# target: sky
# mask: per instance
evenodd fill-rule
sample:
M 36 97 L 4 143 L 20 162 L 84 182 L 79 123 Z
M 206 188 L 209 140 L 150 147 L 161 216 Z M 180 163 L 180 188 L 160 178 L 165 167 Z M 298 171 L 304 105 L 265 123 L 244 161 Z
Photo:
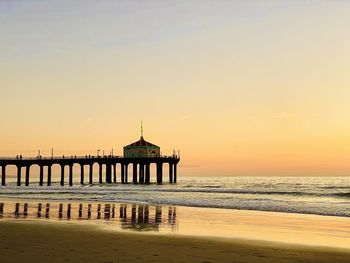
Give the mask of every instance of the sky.
M 162 154 L 171 154 L 173 149 L 180 150 L 181 159 L 179 175 L 290 176 L 346 176 L 350 174 L 350 15 L 350 1 L 226 1 L 222 0 L 210 1 L 90 1 L 45 1 L 37 0 L 15 1 L 0 0 L 0 156 L 36 156 L 39 149 L 43 155 L 50 155 L 52 147 L 55 154 L 77 155 L 94 154 L 98 150 L 122 155 L 122 147 L 140 138 L 140 121 L 144 121 L 144 139 L 160 146 Z

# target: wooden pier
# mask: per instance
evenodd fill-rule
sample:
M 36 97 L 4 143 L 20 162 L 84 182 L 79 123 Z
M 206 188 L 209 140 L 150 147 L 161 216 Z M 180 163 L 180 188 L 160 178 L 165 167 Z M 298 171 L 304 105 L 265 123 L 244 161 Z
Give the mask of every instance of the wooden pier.
M 163 164 L 169 164 L 169 183 L 177 183 L 177 165 L 180 160 L 178 156 L 174 155 L 170 156 L 128 158 L 120 156 L 95 156 L 85 155 L 87 156 L 55 157 L 43 157 L 39 156 L 34 158 L 22 158 L 21 156 L 14 158 L 0 158 L 1 176 L 1 185 L 6 186 L 6 167 L 12 165 L 17 167 L 17 185 L 21 187 L 22 181 L 22 168 L 25 168 L 25 178 L 24 182 L 25 186 L 29 186 L 31 177 L 30 172 L 31 167 L 35 165 L 40 167 L 39 182 L 40 187 L 44 185 L 44 170 L 47 170 L 46 183 L 49 187 L 52 183 L 52 166 L 58 164 L 61 169 L 60 185 L 65 186 L 65 167 L 69 166 L 69 177 L 68 182 L 69 186 L 73 186 L 73 179 L 75 175 L 73 173 L 73 165 L 80 165 L 80 184 L 93 184 L 93 165 L 98 163 L 99 171 L 98 183 L 115 183 L 119 182 L 123 184 L 129 183 L 128 168 L 132 164 L 132 178 L 131 182 L 135 184 L 139 183 L 143 184 L 147 184 L 151 183 L 151 177 L 150 168 L 151 164 L 156 164 L 156 181 L 159 185 L 163 183 Z M 84 172 L 84 166 L 89 166 L 89 176 L 87 181 Z M 120 177 L 117 181 L 117 165 L 120 169 Z M 105 180 L 103 180 L 103 168 L 105 168 Z

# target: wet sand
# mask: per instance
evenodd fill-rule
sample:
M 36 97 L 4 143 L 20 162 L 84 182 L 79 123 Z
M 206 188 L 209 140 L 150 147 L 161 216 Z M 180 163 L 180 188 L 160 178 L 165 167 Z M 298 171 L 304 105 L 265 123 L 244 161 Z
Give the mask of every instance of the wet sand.
M 41 222 L 51 221 L 58 224 L 67 222 L 104 228 L 111 231 L 132 232 L 141 232 L 151 234 L 208 237 L 255 240 L 283 243 L 350 249 L 350 218 L 286 213 L 209 208 L 201 208 L 166 205 L 131 204 L 110 202 L 51 201 L 45 200 L 10 200 L 0 199 L 0 221 L 9 220 L 31 220 Z
M 0 221 L 0 262 L 4 263 L 11 262 L 122 262 L 199 262 L 203 263 L 216 262 L 319 262 L 348 262 L 350 255 L 350 250 L 344 249 L 318 247 L 286 244 L 273 242 L 252 241 L 240 239 L 229 239 L 202 237 L 195 237 L 176 235 L 151 235 L 107 230 L 102 228 L 79 224 L 63 223 L 58 224 L 50 221 L 44 221 L 38 222 L 26 220 L 18 220 L 14 221 Z
M 97 202 L 0 199 L 0 262 L 166 262 L 291 262 L 348 262 L 350 257 L 350 218 L 268 212 L 186 207 L 166 205 L 155 205 Z

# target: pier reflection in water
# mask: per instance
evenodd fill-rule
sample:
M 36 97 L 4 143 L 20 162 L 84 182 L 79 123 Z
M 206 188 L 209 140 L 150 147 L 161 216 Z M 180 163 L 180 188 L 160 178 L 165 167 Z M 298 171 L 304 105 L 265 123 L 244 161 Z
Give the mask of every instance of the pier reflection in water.
M 0 219 L 7 219 L 56 220 L 62 221 L 63 220 L 100 223 L 116 227 L 116 229 L 121 229 L 139 231 L 167 231 L 171 232 L 177 230 L 178 226 L 176 218 L 176 206 L 160 206 L 137 204 L 102 203 L 67 203 L 51 202 L 39 203 L 29 202 L 25 203 L 15 202 L 0 202 Z

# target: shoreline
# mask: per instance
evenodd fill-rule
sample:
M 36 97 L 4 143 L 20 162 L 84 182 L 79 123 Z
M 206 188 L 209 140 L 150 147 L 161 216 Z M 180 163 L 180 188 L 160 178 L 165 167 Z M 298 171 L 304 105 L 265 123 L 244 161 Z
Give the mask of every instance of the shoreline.
M 154 206 L 170 206 L 183 207 L 205 209 L 216 209 L 221 210 L 249 212 L 260 213 L 286 214 L 289 215 L 314 216 L 319 217 L 342 218 L 350 219 L 350 216 L 337 215 L 323 214 L 310 213 L 300 212 L 294 212 L 280 211 L 266 210 L 244 209 L 226 207 L 212 206 L 201 206 L 181 204 L 163 203 L 153 203 L 143 202 L 128 200 L 117 200 L 119 201 L 111 200 L 99 200 L 93 199 L 89 200 L 85 199 L 84 200 L 80 199 L 69 199 L 51 198 L 53 199 L 37 198 L 9 197 L 7 196 L 3 198 L 0 194 L 0 200 L 7 201 L 14 201 L 14 200 L 22 202 L 26 201 L 31 202 L 42 202 L 65 203 L 85 203 L 83 204 L 90 203 L 121 203 L 130 204 L 130 205 L 134 204 L 138 205 L 138 204 Z
M 35 183 L 25 187 L 17 186 L 13 183 L 5 187 L 0 187 L 1 196 L 11 198 L 15 197 L 26 198 L 48 199 L 52 200 L 71 199 L 91 201 L 100 200 L 106 202 L 113 202 L 136 203 L 148 201 L 144 204 L 158 204 L 196 207 L 259 211 L 328 216 L 343 217 L 350 217 L 348 206 L 349 202 L 348 190 L 350 181 L 344 178 L 336 177 L 332 178 L 304 177 L 309 179 L 296 180 L 295 178 L 269 177 L 263 177 L 258 180 L 247 177 L 237 177 L 228 176 L 226 180 L 219 176 L 214 178 L 202 176 L 195 177 L 183 175 L 177 184 L 166 184 L 158 185 L 154 183 L 148 184 L 122 184 L 118 183 L 108 184 L 81 184 L 77 182 L 72 186 L 63 187 L 54 183 L 50 186 L 39 186 Z
M 101 226 L 113 232 L 141 232 L 160 235 L 191 236 L 210 238 L 241 239 L 282 243 L 287 244 L 306 245 L 350 249 L 350 218 L 342 217 L 326 216 L 245 210 L 224 209 L 216 208 L 203 208 L 180 206 L 133 204 L 99 201 L 90 202 L 73 200 L 69 201 L 49 200 L 7 199 L 0 199 L 0 207 L 2 203 L 3 216 L 0 210 L 0 221 L 7 222 L 23 220 L 24 221 L 35 221 L 39 222 L 48 221 L 58 224 L 69 222 L 79 225 Z
M 51 222 L 44 222 L 20 221 L 10 222 L 0 221 L 0 261 L 5 263 L 26 261 L 27 262 L 83 262 L 203 262 L 207 263 L 212 262 L 262 262 L 347 262 L 350 255 L 350 249 L 330 248 L 288 244 L 272 242 L 237 239 L 227 239 L 207 237 L 168 235 L 141 235 L 137 233 L 107 231 L 102 228 L 98 228 L 87 225 L 69 224 L 58 224 Z

